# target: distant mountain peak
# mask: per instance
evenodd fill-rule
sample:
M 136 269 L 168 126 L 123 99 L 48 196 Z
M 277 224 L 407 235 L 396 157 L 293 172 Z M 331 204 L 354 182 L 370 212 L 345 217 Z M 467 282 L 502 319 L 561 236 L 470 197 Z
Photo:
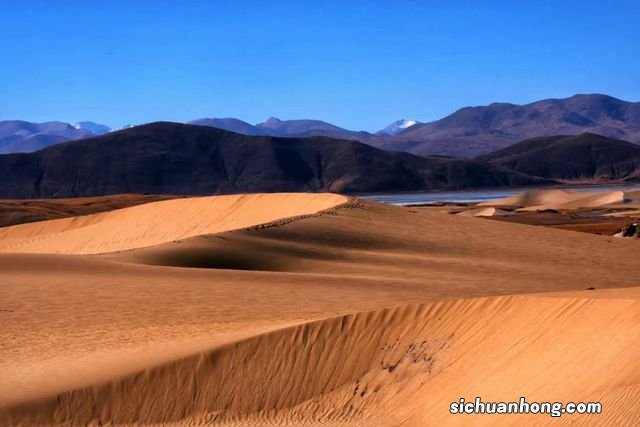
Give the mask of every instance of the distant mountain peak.
M 395 121 L 383 129 L 377 132 L 377 134 L 388 135 L 392 136 L 397 134 L 419 123 L 418 121 L 405 119 L 401 119 Z
M 212 127 L 228 131 L 246 135 L 261 136 L 266 135 L 265 131 L 244 121 L 234 118 L 203 118 L 188 122 L 188 124 Z
M 114 132 L 129 129 L 134 127 L 137 125 L 131 124 L 126 124 L 119 127 L 111 129 L 109 132 Z
M 272 136 L 284 136 L 288 137 L 293 136 L 329 136 L 341 138 L 350 137 L 356 133 L 356 132 L 345 129 L 324 121 L 312 119 L 281 120 L 275 117 L 270 117 L 267 121 L 257 124 L 256 127 L 263 130 L 268 134 Z
M 0 121 L 0 154 L 32 152 L 48 146 L 72 140 L 87 138 L 95 135 L 88 130 L 81 128 L 77 128 L 67 123 L 56 121 L 37 123 L 15 120 L 10 120 L 6 121 Z
M 271 116 L 267 120 L 263 122 L 258 124 L 260 127 L 265 127 L 269 128 L 274 127 L 281 125 L 283 121 L 276 117 Z
M 89 132 L 95 135 L 102 135 L 111 131 L 111 127 L 104 125 L 91 121 L 83 121 L 73 124 L 73 128 L 80 130 L 84 130 Z
M 565 98 L 557 98 L 545 99 L 522 105 L 503 103 L 495 103 L 485 106 L 463 108 L 442 119 L 410 128 L 397 136 L 407 142 L 402 146 L 403 150 L 420 155 L 446 155 L 462 157 L 471 157 L 495 151 L 529 138 L 557 135 L 574 135 L 588 132 L 640 144 L 640 103 L 627 102 L 607 95 L 597 94 L 580 94 Z M 382 147 L 393 147 L 392 143 L 377 144 Z

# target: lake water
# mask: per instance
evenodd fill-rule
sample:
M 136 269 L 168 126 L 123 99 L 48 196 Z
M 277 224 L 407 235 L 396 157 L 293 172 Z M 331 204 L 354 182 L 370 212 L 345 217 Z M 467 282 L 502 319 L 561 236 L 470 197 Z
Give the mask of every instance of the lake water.
M 435 192 L 365 195 L 359 196 L 360 198 L 377 201 L 384 203 L 396 205 L 407 205 L 449 203 L 477 203 L 495 200 L 535 189 L 551 189 L 547 187 L 536 188 L 529 187 L 525 188 L 488 189 L 465 191 L 449 191 Z M 574 191 L 586 191 L 599 192 L 621 190 L 625 191 L 636 190 L 640 190 L 640 185 L 618 185 L 596 186 L 570 186 L 562 187 L 561 190 Z

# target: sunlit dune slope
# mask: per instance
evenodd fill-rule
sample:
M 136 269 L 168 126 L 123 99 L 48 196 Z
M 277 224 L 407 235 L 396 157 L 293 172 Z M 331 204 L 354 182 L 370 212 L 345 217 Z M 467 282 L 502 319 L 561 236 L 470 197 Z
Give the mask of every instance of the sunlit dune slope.
M 64 218 L 91 214 L 129 207 L 146 203 L 177 198 L 183 196 L 135 194 L 119 194 L 117 195 L 81 198 L 53 199 L 0 199 L 0 227 L 32 222 Z
M 487 202 L 480 203 L 479 206 L 518 206 L 522 207 L 527 206 L 532 206 L 564 203 L 576 197 L 567 191 L 554 189 L 555 190 L 538 190 L 528 191 L 501 199 Z
M 621 204 L 625 202 L 625 193 L 621 191 L 597 192 L 584 192 L 557 190 L 534 190 L 507 197 L 499 200 L 481 203 L 479 206 L 510 206 L 519 207 L 521 211 L 550 210 L 576 209 L 587 208 L 596 208 L 616 204 Z
M 497 209 L 493 207 L 481 207 L 481 208 L 465 210 L 457 214 L 461 216 L 476 217 L 486 217 L 499 216 L 504 215 L 509 213 L 503 210 Z
M 168 200 L 98 214 L 12 226 L 0 229 L 0 252 L 79 254 L 96 254 L 145 247 L 195 236 L 254 226 L 291 217 L 311 214 L 347 202 L 347 197 L 334 194 L 275 193 L 221 196 Z
M 404 306 L 337 317 L 269 332 L 175 360 L 151 366 L 135 374 L 0 410 L 0 421 L 5 424 L 64 423 L 79 425 L 90 423 L 144 424 L 149 423 L 197 424 L 211 422 L 238 424 L 316 425 L 321 423 L 368 425 L 511 425 L 527 421 L 542 424 L 575 423 L 597 425 L 620 422 L 640 422 L 640 410 L 629 404 L 640 397 L 640 388 L 630 386 L 640 381 L 640 366 L 635 362 L 640 346 L 640 293 L 633 289 L 609 291 L 468 299 Z M 568 415 L 556 420 L 547 415 L 503 416 L 449 414 L 449 404 L 462 397 L 468 400 L 480 396 L 486 401 L 517 401 L 523 394 L 530 401 L 602 401 L 605 412 L 601 415 Z

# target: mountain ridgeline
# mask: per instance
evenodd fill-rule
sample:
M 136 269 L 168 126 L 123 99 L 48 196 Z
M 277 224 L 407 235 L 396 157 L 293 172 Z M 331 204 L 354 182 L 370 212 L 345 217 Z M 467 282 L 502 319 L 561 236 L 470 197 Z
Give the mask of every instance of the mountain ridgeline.
M 272 117 L 263 122 L 253 125 L 238 119 L 232 118 L 209 118 L 199 119 L 188 122 L 188 124 L 213 127 L 246 135 L 261 136 L 292 137 L 302 137 L 323 136 L 341 139 L 368 141 L 378 136 L 362 131 L 354 131 L 345 129 L 323 121 L 319 120 L 302 119 L 298 120 L 282 120 Z
M 395 121 L 383 129 L 374 133 L 350 130 L 319 120 L 281 120 L 273 117 L 254 125 L 235 118 L 204 118 L 190 121 L 186 124 L 212 127 L 251 136 L 300 137 L 324 136 L 339 139 L 354 140 L 387 150 L 402 151 L 420 155 L 443 155 L 456 157 L 471 158 L 498 150 L 526 139 L 559 135 L 576 135 L 588 132 L 640 144 L 640 103 L 628 102 L 605 95 L 589 94 L 560 99 L 547 99 L 523 105 L 504 103 L 495 103 L 485 106 L 463 108 L 439 120 L 426 123 L 403 119 Z M 0 154 L 33 151 L 63 142 L 85 138 L 132 127 L 128 125 L 117 129 L 87 121 L 72 125 L 60 122 L 32 123 L 21 121 L 0 121 Z
M 5 173 L 0 198 L 42 198 L 92 196 L 123 193 L 184 194 L 190 195 L 265 192 L 329 191 L 347 193 L 414 191 L 551 184 L 552 180 L 531 176 L 482 161 L 439 157 L 421 157 L 406 153 L 385 151 L 354 141 L 333 139 L 324 137 L 288 138 L 243 135 L 208 127 L 165 122 L 157 122 L 88 139 L 64 143 L 33 153 L 0 155 L 0 169 Z
M 589 133 L 575 136 L 561 136 L 545 137 L 529 139 L 494 152 L 477 158 L 479 160 L 526 174 L 564 181 L 585 181 L 589 182 L 608 181 L 640 181 L 640 146 L 623 141 Z
M 433 122 L 415 125 L 400 133 L 390 140 L 375 143 L 376 147 L 410 152 L 415 154 L 430 155 L 434 154 L 461 157 L 473 157 L 495 151 L 529 138 L 559 135 L 576 135 L 584 133 L 592 133 L 640 144 L 640 103 L 627 102 L 606 95 L 588 94 L 561 99 L 547 99 L 523 105 L 504 103 L 496 103 L 486 106 L 463 108 L 444 118 Z
M 10 120 L 8 121 L 0 121 L 0 154 L 20 152 L 32 152 L 53 145 L 72 140 L 87 138 L 94 134 L 84 129 L 75 127 L 67 123 L 52 121 L 54 122 L 35 123 L 19 120 Z

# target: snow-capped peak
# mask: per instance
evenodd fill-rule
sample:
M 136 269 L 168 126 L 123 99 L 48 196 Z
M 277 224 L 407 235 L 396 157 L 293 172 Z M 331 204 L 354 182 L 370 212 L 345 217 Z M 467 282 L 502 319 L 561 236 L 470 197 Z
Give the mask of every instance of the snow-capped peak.
M 132 128 L 136 126 L 137 125 L 129 124 L 125 124 L 125 125 L 115 128 L 111 129 L 110 132 L 114 132 L 118 131 Z
M 107 126 L 93 122 L 89 121 L 81 121 L 83 122 L 78 122 L 72 125 L 74 128 L 80 130 L 84 130 L 89 132 L 95 135 L 101 135 L 110 132 L 111 128 Z
M 377 133 L 380 134 L 391 135 L 395 135 L 400 132 L 419 123 L 414 120 L 401 119 L 392 123 Z

